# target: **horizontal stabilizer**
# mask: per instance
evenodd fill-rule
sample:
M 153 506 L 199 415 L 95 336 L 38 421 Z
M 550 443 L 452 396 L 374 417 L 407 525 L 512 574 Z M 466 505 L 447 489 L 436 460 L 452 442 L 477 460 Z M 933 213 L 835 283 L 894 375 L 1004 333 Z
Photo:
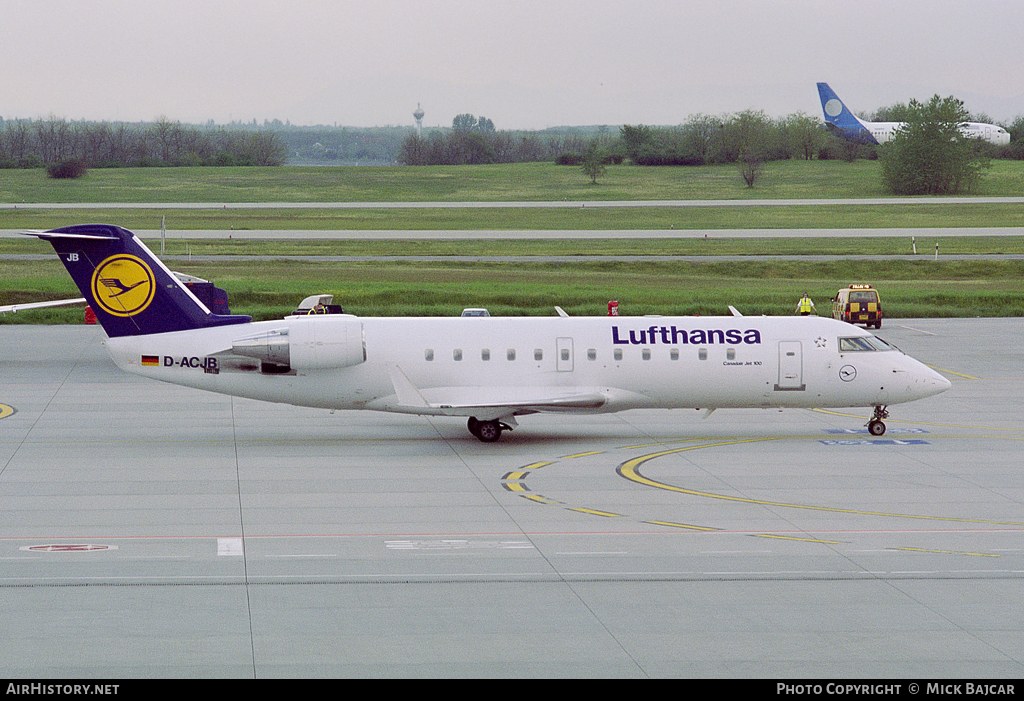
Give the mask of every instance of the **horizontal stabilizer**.
M 71 233 L 56 231 L 48 232 L 22 232 L 23 235 L 33 236 L 47 241 L 64 240 L 91 241 L 115 241 L 119 238 L 112 235 Z
M 0 313 L 4 313 L 8 312 L 15 313 L 22 310 L 36 309 L 60 306 L 77 304 L 86 302 L 85 298 L 76 298 L 74 299 L 58 300 L 41 302 L 37 302 L 0 306 Z

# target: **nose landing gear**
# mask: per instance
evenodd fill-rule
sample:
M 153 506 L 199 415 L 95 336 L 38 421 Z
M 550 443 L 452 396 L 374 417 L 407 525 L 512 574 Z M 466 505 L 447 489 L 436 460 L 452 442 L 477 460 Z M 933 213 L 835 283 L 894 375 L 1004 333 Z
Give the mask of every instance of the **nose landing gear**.
M 875 406 L 873 415 L 867 425 L 870 434 L 874 436 L 880 436 L 884 434 L 886 430 L 886 424 L 882 421 L 890 416 L 886 407 L 880 406 Z

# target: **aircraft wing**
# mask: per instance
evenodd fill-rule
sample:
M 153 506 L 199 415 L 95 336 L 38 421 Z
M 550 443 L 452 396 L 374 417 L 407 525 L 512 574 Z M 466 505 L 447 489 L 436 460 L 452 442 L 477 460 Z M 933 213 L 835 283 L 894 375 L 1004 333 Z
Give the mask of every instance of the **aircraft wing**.
M 21 310 L 33 309 L 50 307 L 77 304 L 86 302 L 86 298 L 76 298 L 74 299 L 56 300 L 52 301 L 28 303 L 0 306 L 0 313 L 8 313 L 6 312 L 16 313 Z
M 388 365 L 389 374 L 397 396 L 399 406 L 422 410 L 427 409 L 454 415 L 473 415 L 481 418 L 491 415 L 496 418 L 517 413 L 544 412 L 569 412 L 601 408 L 607 401 L 607 397 L 600 392 L 574 387 L 561 388 L 546 386 L 535 387 L 523 386 L 515 387 L 461 386 L 428 388 L 421 390 L 414 386 L 398 365 L 392 363 Z

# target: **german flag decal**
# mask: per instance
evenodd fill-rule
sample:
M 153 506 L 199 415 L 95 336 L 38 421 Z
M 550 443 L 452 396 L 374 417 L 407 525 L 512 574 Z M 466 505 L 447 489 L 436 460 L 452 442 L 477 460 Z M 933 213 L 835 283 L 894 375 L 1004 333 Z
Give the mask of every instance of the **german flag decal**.
M 159 356 L 151 355 L 141 355 L 141 366 L 159 366 Z

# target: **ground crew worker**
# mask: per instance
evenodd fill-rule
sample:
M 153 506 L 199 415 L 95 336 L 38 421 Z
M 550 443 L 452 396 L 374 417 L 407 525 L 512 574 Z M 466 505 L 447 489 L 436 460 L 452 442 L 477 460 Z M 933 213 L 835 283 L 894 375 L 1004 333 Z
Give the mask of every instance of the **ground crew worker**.
M 806 292 L 805 292 L 802 298 L 799 300 L 796 311 L 803 316 L 809 316 L 814 310 L 814 304 Z

